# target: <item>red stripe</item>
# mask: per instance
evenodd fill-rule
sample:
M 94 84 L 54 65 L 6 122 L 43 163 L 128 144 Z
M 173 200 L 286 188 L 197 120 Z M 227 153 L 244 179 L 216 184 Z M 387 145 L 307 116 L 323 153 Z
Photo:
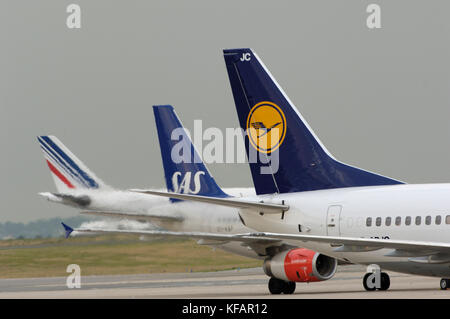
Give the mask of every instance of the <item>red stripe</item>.
M 70 188 L 75 188 L 66 177 L 59 172 L 47 159 L 47 163 L 48 165 L 50 170 L 64 183 Z

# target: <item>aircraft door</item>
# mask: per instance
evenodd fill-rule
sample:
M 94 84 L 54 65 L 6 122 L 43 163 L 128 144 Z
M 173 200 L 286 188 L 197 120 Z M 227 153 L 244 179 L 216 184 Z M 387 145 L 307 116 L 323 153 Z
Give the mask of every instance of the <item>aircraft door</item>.
M 342 206 L 338 205 L 331 205 L 333 206 L 329 206 L 327 214 L 327 235 L 330 236 L 340 236 L 340 217 L 342 209 Z

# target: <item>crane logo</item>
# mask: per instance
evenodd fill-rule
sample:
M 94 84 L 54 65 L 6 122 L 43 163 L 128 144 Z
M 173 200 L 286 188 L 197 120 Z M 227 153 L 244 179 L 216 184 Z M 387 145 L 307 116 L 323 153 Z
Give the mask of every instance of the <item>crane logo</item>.
M 264 101 L 256 104 L 250 111 L 247 120 L 247 133 L 249 137 L 250 144 L 258 151 L 264 153 L 269 154 L 280 147 L 285 137 L 286 131 L 286 120 L 283 112 L 277 105 L 271 102 Z

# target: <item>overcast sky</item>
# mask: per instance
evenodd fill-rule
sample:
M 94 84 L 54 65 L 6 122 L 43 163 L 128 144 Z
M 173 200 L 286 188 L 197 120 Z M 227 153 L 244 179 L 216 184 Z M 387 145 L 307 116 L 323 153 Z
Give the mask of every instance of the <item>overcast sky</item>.
M 410 183 L 450 182 L 450 26 L 448 1 L 335 1 L 245 1 L 237 0 L 215 1 L 177 1 L 45 0 L 35 1 L 7 0 L 0 3 L 0 36 L 2 43 L 0 53 L 0 147 L 2 151 L 0 159 L 0 221 L 28 221 L 41 218 L 77 215 L 77 210 L 46 202 L 36 194 L 42 191 L 56 191 L 36 140 L 36 135 L 55 134 L 104 181 L 118 188 L 164 187 L 163 173 L 151 105 L 173 104 L 186 127 L 192 129 L 194 119 L 203 119 L 203 127 L 238 127 L 238 122 L 222 54 L 223 48 L 250 47 L 255 50 L 326 146 L 339 160 Z M 249 169 L 245 164 L 216 164 L 208 166 L 222 187 L 252 186 Z M 81 6 L 81 30 L 68 29 L 66 8 L 71 2 Z M 368 29 L 366 8 L 372 2 L 381 6 L 381 29 Z

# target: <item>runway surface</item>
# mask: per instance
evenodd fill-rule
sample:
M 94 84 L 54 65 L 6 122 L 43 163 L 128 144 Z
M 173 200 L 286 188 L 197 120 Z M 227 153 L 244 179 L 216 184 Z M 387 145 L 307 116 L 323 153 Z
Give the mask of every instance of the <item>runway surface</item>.
M 340 266 L 334 278 L 324 282 L 306 284 L 299 282 L 294 295 L 270 295 L 267 286 L 268 278 L 259 268 L 217 272 L 201 273 L 149 274 L 135 275 L 101 276 L 81 276 L 81 289 L 68 289 L 66 285 L 66 277 L 16 279 L 0 279 L 0 298 L 148 298 L 272 298 L 367 298 L 450 298 L 450 290 L 445 291 L 439 290 L 439 278 L 413 276 L 390 272 L 391 284 L 389 291 L 366 292 L 362 285 L 362 278 L 366 270 L 366 267 L 350 265 L 351 266 Z

